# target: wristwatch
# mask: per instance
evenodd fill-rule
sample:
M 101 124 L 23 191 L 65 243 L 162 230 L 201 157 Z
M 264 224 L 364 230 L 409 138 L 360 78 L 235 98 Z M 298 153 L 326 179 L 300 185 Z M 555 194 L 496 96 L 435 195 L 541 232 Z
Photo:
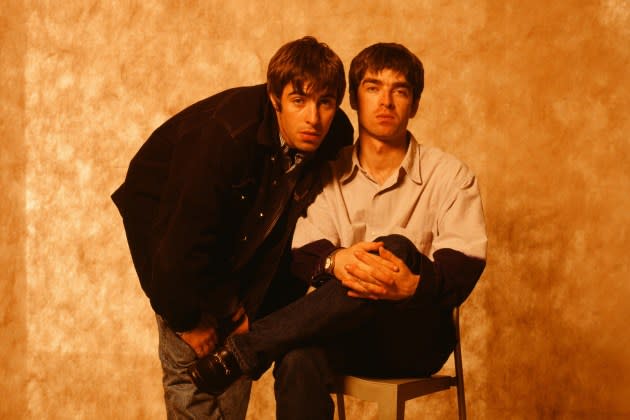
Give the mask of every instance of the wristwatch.
M 330 275 L 334 275 L 335 260 L 334 257 L 336 253 L 341 249 L 337 248 L 329 254 L 326 258 L 324 262 L 324 272 Z

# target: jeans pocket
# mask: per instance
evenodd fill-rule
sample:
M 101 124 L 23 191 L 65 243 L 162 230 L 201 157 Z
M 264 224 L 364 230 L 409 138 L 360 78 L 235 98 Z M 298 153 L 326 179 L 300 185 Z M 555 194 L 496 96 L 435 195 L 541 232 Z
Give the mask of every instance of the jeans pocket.
M 192 348 L 171 329 L 163 318 L 156 314 L 158 329 L 159 340 L 158 351 L 160 360 L 164 369 L 170 368 L 175 370 L 186 369 L 196 361 L 196 354 Z

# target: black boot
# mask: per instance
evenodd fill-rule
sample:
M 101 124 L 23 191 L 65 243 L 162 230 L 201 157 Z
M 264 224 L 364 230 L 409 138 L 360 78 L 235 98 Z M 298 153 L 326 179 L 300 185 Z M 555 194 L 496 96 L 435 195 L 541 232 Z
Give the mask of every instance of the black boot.
M 191 376 L 193 381 L 199 390 L 203 391 L 216 396 L 220 395 L 235 381 L 242 376 L 241 370 L 233 354 L 225 348 L 220 348 L 211 354 L 198 360 L 189 370 Z

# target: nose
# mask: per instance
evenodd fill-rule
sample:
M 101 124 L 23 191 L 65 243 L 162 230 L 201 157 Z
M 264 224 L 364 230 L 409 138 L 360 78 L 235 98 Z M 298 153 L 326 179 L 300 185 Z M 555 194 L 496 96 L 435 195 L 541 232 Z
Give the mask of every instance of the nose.
M 384 107 L 389 109 L 393 108 L 393 101 L 391 92 L 384 90 L 381 95 L 381 103 Z
M 319 124 L 320 120 L 320 110 L 317 104 L 318 103 L 313 102 L 309 102 L 307 105 L 306 114 L 306 122 L 309 124 L 314 126 Z

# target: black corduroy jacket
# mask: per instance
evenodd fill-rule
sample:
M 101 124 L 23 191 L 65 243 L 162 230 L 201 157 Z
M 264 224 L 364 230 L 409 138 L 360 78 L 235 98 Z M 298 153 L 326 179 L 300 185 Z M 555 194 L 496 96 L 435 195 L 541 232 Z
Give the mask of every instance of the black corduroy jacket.
M 341 148 L 352 143 L 353 129 L 346 115 L 339 109 L 321 147 L 305 162 L 298 178 L 289 183 L 282 167 L 276 117 L 264 85 L 227 90 L 196 103 L 168 120 L 151 135 L 131 161 L 125 181 L 111 196 L 122 216 L 133 261 L 143 289 L 155 310 L 177 331 L 189 330 L 198 323 L 203 313 L 220 318 L 228 315 L 238 303 L 244 303 L 250 318 L 258 310 L 273 278 L 287 273 L 279 268 L 295 223 L 322 188 L 319 172 L 325 161 L 335 158 Z M 268 237 L 275 228 L 272 245 Z

